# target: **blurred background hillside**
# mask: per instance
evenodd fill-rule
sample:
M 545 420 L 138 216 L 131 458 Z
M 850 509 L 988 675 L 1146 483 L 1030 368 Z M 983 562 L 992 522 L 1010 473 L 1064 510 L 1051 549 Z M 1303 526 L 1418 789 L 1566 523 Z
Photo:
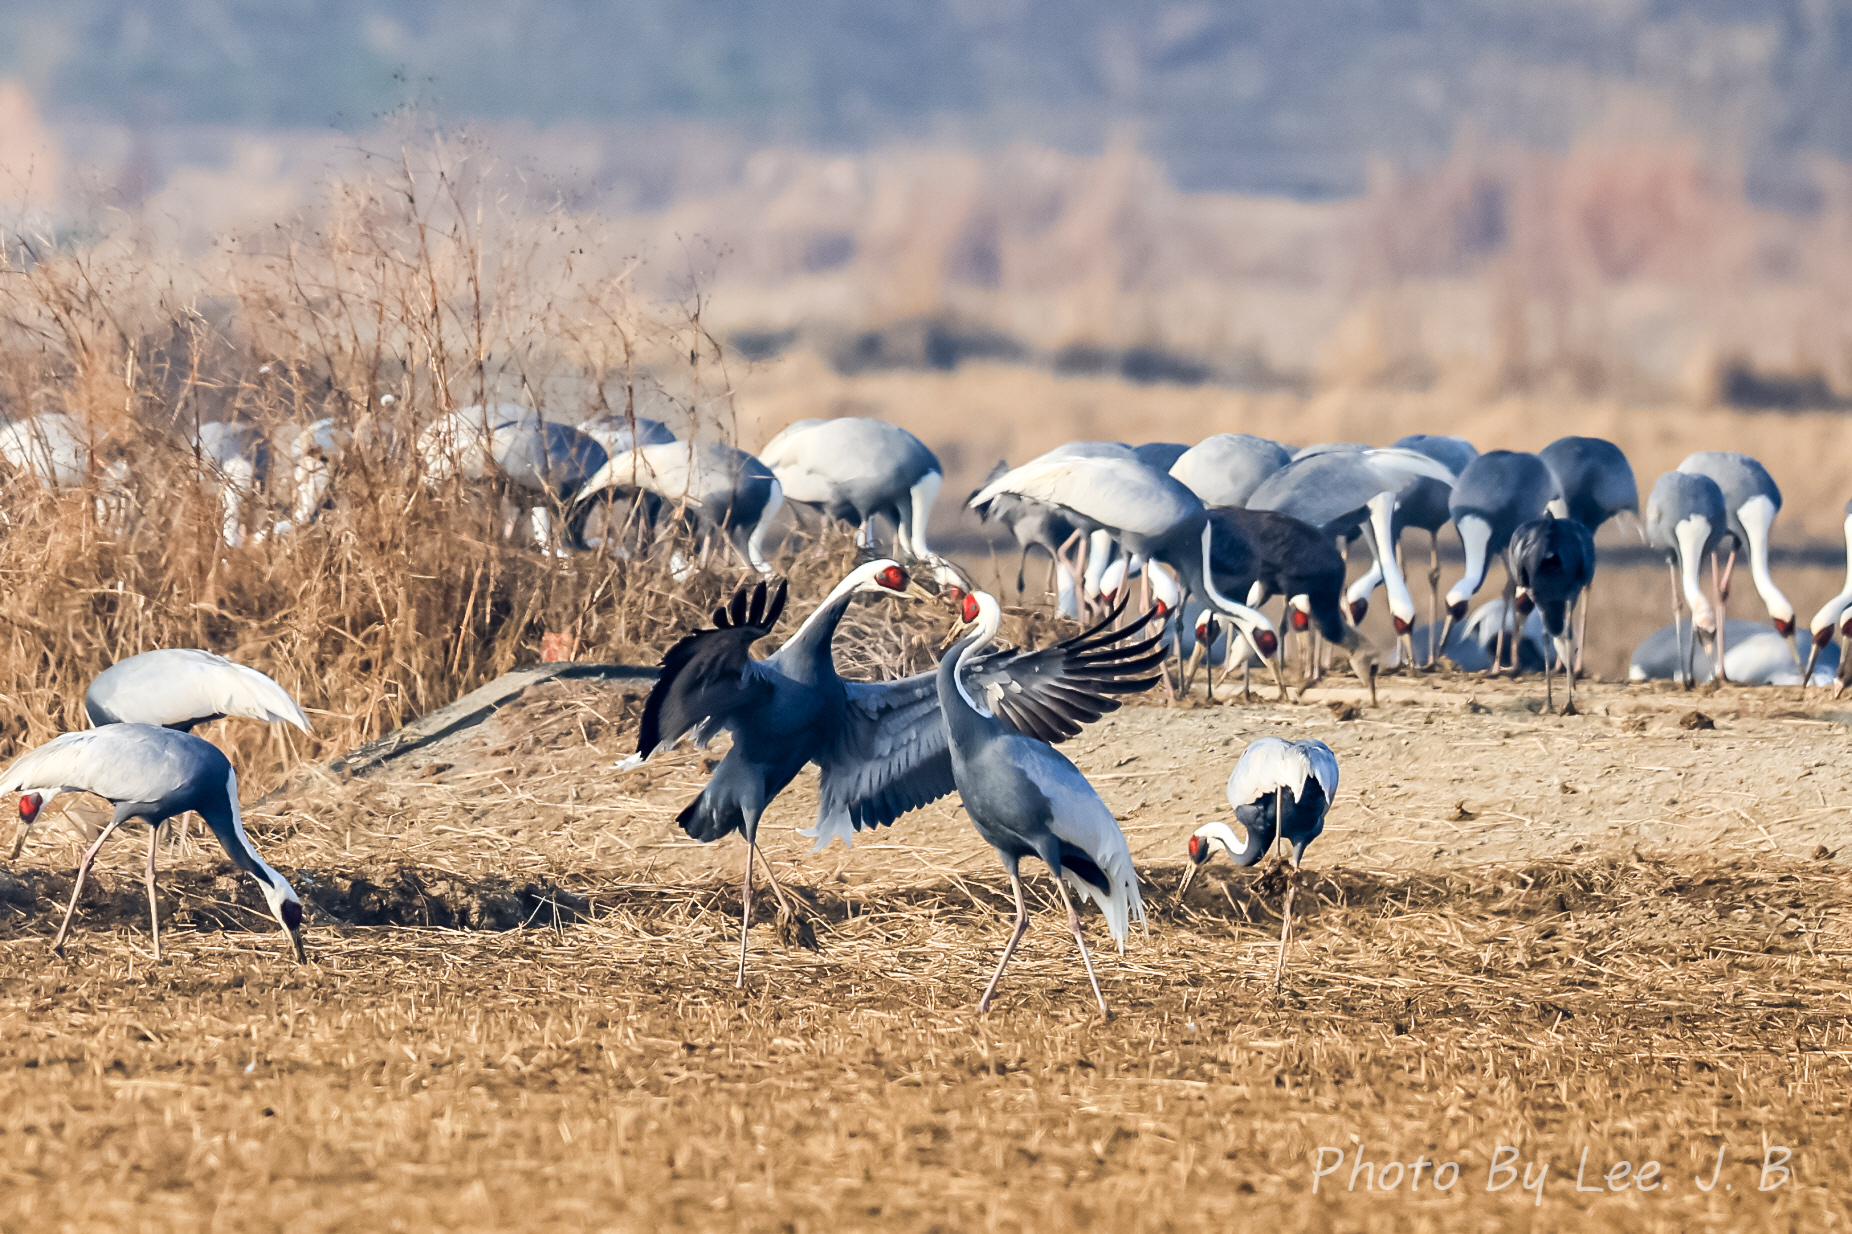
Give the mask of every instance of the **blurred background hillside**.
M 1852 392 L 1852 4 L 1550 0 L 1276 4 L 900 0 L 792 5 L 740 0 L 426 2 L 422 0 L 77 0 L 0 8 L 0 172 L 11 230 L 69 246 L 115 237 L 191 260 L 325 217 L 331 186 L 442 134 L 457 160 L 498 168 L 501 200 L 519 210 L 595 221 L 601 256 L 652 299 L 701 304 L 703 324 L 759 365 L 815 359 L 838 375 L 1004 365 L 1136 388 L 1182 385 L 1300 401 L 1342 394 L 1416 399 L 1456 420 L 1503 400 L 1835 413 Z

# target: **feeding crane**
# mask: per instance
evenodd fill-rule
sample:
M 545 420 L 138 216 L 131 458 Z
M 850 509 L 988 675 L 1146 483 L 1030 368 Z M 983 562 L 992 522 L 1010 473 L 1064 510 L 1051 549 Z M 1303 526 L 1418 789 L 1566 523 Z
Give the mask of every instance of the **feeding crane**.
M 1543 623 L 1555 645 L 1557 661 L 1565 675 L 1568 698 L 1564 714 L 1574 714 L 1574 665 L 1576 658 L 1568 615 L 1594 575 L 1595 555 L 1592 532 L 1575 518 L 1557 518 L 1547 510 L 1543 518 L 1521 525 L 1512 536 L 1509 552 L 1516 584 L 1515 599 L 1520 618 L 1528 616 L 1533 607 L 1541 611 Z M 1554 713 L 1553 692 L 1554 666 L 1545 661 L 1546 707 Z
M 1730 579 L 1739 550 L 1746 551 L 1750 559 L 1752 581 L 1776 630 L 1785 636 L 1793 634 L 1796 613 L 1790 603 L 1769 574 L 1769 534 L 1773 522 L 1782 505 L 1781 491 L 1764 466 L 1753 457 L 1736 452 L 1711 451 L 1692 453 L 1678 466 L 1681 473 L 1709 476 L 1723 495 L 1727 524 L 1722 533 L 1730 539 L 1730 554 L 1716 586 L 1720 597 L 1727 602 Z
M 1291 845 L 1291 871 L 1288 875 L 1280 947 L 1276 963 L 1275 986 L 1280 986 L 1290 933 L 1297 874 L 1307 845 L 1323 832 L 1326 816 L 1340 783 L 1336 757 L 1324 742 L 1312 739 L 1292 741 L 1270 736 L 1256 739 L 1245 748 L 1227 784 L 1227 797 L 1246 833 L 1246 843 L 1239 842 L 1228 824 L 1216 820 L 1197 828 L 1188 845 L 1190 861 L 1177 894 L 1180 902 L 1199 868 L 1218 852 L 1226 853 L 1237 866 L 1250 867 L 1262 860 L 1280 839 Z
M 1424 477 L 1451 487 L 1454 477 L 1446 465 L 1416 451 L 1392 448 L 1376 449 L 1337 443 L 1325 448 L 1309 448 L 1256 489 L 1246 505 L 1252 510 L 1272 510 L 1293 516 L 1335 539 L 1362 536 L 1374 559 L 1374 568 L 1347 592 L 1352 623 L 1360 622 L 1367 610 L 1368 596 L 1380 580 L 1386 587 L 1397 638 L 1405 638 L 1416 620 L 1416 608 L 1394 556 L 1396 511 L 1399 495 Z
M 943 468 L 934 453 L 913 434 L 896 425 L 871 418 L 801 419 L 776 434 L 757 455 L 779 480 L 787 502 L 855 526 L 859 545 L 873 547 L 873 520 L 883 516 L 895 526 L 895 554 L 937 561 L 926 540 L 928 522 L 943 481 Z
M 1241 594 L 1251 582 L 1252 553 L 1237 534 L 1213 527 L 1201 501 L 1183 483 L 1132 458 L 1096 455 L 1046 456 L 995 479 L 973 496 L 968 505 L 981 510 L 1003 496 L 1021 497 L 1058 510 L 1083 532 L 1104 528 L 1137 566 L 1159 561 L 1177 574 L 1185 599 L 1214 608 L 1230 618 L 1263 659 L 1269 662 L 1278 639 L 1271 622 L 1263 615 L 1220 590 L 1226 580 Z
M 718 442 L 673 442 L 638 446 L 610 457 L 581 487 L 572 501 L 578 506 L 605 491 L 632 492 L 655 497 L 708 535 L 719 533 L 743 561 L 764 576 L 773 572 L 762 551 L 772 521 L 784 502 L 783 487 L 762 460 L 735 448 Z
M 155 958 L 160 959 L 159 922 L 155 886 L 156 833 L 160 822 L 188 811 L 200 814 L 230 859 L 255 879 L 273 916 L 288 934 L 298 961 L 304 961 L 301 901 L 287 880 L 255 853 L 242 826 L 236 774 L 226 757 L 211 743 L 190 734 L 146 724 L 115 724 L 62 735 L 20 757 L 0 778 L 0 794 L 18 793 L 21 824 L 27 827 L 59 792 L 89 792 L 114 805 L 112 818 L 86 851 L 79 865 L 69 905 L 52 946 L 60 953 L 87 876 L 104 842 L 123 823 L 139 817 L 150 827 L 145 877 Z
M 1844 532 L 1847 544 L 1847 575 L 1842 591 L 1821 607 L 1810 623 L 1810 646 L 1804 680 L 1811 681 L 1814 665 L 1823 650 L 1832 640 L 1836 626 L 1847 643 L 1847 648 L 1842 649 L 1841 662 L 1852 662 L 1845 652 L 1852 650 L 1852 618 L 1848 618 L 1847 609 L 1852 606 L 1852 501 L 1848 501 L 1845 508 Z M 1847 618 L 1842 626 L 1842 618 Z
M 1691 636 L 1683 653 L 1683 684 L 1692 686 L 1696 645 L 1701 635 L 1715 645 L 1712 657 L 1717 681 L 1724 677 L 1727 634 L 1720 595 L 1714 607 L 1700 584 L 1700 571 L 1705 558 L 1712 558 L 1712 584 L 1720 592 L 1714 552 L 1726 529 L 1726 510 L 1721 489 L 1708 475 L 1675 471 L 1660 476 L 1649 497 L 1646 518 L 1648 544 L 1665 552 L 1672 581 L 1673 627 L 1681 626 L 1681 597 L 1691 613 Z
M 1553 474 L 1537 455 L 1496 449 L 1474 459 L 1455 481 L 1449 509 L 1465 549 L 1465 573 L 1447 593 L 1448 610 L 1440 642 L 1445 646 L 1452 625 L 1466 616 L 1468 602 L 1483 583 L 1492 559 L 1504 553 L 1516 528 L 1540 516 L 1553 500 L 1560 500 L 1560 490 Z M 1510 561 L 1506 556 L 1505 598 L 1510 613 L 1515 585 Z M 1508 644 L 1502 637 L 1494 656 L 1493 672 L 1502 670 L 1502 651 L 1508 646 L 1515 654 L 1515 633 Z
M 1030 923 L 1019 868 L 1023 857 L 1037 856 L 1050 870 L 1102 1015 L 1110 1017 L 1087 950 L 1077 907 L 1071 894 L 1097 903 L 1121 952 L 1131 921 L 1144 922 L 1142 897 L 1128 846 L 1114 816 L 1075 765 L 1048 744 L 1022 732 L 996 714 L 994 696 L 970 676 L 974 659 L 996 638 L 1002 613 L 995 597 L 979 592 L 965 595 L 961 612 L 966 632 L 945 652 L 936 675 L 936 688 L 955 784 L 974 827 L 997 853 L 1009 877 L 1016 907 L 1015 926 L 977 1008 L 987 1012 L 1004 969 Z

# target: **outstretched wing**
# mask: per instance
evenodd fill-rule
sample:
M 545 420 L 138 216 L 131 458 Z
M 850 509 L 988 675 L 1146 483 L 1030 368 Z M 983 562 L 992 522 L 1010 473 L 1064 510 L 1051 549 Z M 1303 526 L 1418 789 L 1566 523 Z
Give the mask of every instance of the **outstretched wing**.
M 731 717 L 768 699 L 772 690 L 772 683 L 748 652 L 751 644 L 769 632 L 784 609 L 787 591 L 784 579 L 771 586 L 763 581 L 739 588 L 729 603 L 714 611 L 714 627 L 689 634 L 669 649 L 661 663 L 659 676 L 646 699 L 640 724 L 637 758 L 646 759 L 659 747 L 672 745 L 698 724 L 724 724 Z
M 1128 636 L 1149 627 L 1148 621 L 1117 629 L 1110 628 L 1122 613 L 1130 597 L 1126 597 L 1094 626 L 1071 638 L 1039 651 L 1006 652 L 980 658 L 969 672 L 965 683 L 988 709 L 1018 731 L 1043 741 L 1058 744 L 1120 705 L 1114 695 L 1141 693 L 1156 684 L 1165 655 L 1162 632 L 1138 641 L 1126 642 Z
M 849 683 L 845 721 L 833 745 L 818 759 L 821 774 L 818 823 L 811 831 L 820 849 L 835 837 L 849 844 L 853 831 L 890 824 L 902 814 L 949 794 L 955 788 L 946 732 L 940 712 L 935 671 L 885 683 Z M 981 658 L 969 672 L 968 683 L 981 690 L 984 703 L 1007 724 L 1025 735 L 1057 743 L 1121 704 L 1115 696 L 1141 692 L 1155 684 L 1164 653 L 1160 635 L 1132 642 L 1124 641 L 1146 623 L 1114 630 L 1108 628 L 1124 609 L 1123 601 L 1100 624 L 1041 651 L 1003 651 Z

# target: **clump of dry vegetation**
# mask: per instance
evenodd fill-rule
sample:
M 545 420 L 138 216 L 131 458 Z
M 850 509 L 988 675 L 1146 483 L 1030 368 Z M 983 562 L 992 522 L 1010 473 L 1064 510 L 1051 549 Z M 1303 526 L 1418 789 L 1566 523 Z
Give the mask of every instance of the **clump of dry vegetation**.
M 319 214 L 226 242 L 207 259 L 167 261 L 125 234 L 82 245 L 12 235 L 0 281 L 0 397 L 14 423 L 38 413 L 69 416 L 91 447 L 83 482 L 51 490 L 25 470 L 4 477 L 6 527 L 0 539 L 0 729 L 7 751 L 82 723 L 82 691 L 103 666 L 149 648 L 197 645 L 266 670 L 302 700 L 317 729 L 312 742 L 242 726 L 224 731 L 244 769 L 262 783 L 294 756 L 347 750 L 538 654 L 544 633 L 562 633 L 581 655 L 649 662 L 673 634 L 708 612 L 743 571 L 723 553 L 685 582 L 669 576 L 666 547 L 647 557 L 537 551 L 526 524 L 480 485 L 428 482 L 413 443 L 424 424 L 461 406 L 512 401 L 572 424 L 598 413 L 636 414 L 641 390 L 686 433 L 732 433 L 728 357 L 703 328 L 698 298 L 679 309 L 647 306 L 630 290 L 631 265 L 591 227 L 520 201 L 467 149 L 440 148 L 331 186 Z M 199 424 L 238 420 L 271 433 L 327 418 L 351 435 L 318 518 L 288 534 L 258 534 L 288 512 L 295 495 L 291 462 L 273 449 L 270 487 L 243 503 L 249 537 L 235 548 L 222 543 L 220 491 L 194 448 Z M 841 543 L 795 567 L 804 578 L 846 560 Z

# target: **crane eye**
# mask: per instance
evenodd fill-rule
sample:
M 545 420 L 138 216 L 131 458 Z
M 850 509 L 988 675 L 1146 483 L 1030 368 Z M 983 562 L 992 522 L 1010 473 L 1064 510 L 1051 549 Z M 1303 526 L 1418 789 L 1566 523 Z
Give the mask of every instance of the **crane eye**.
M 980 607 L 975 595 L 967 594 L 964 598 L 962 606 L 962 614 L 965 621 L 976 621 L 979 615 Z
M 29 793 L 21 796 L 18 805 L 19 815 L 23 823 L 31 824 L 35 819 L 43 803 L 42 795 L 38 793 Z
M 877 582 L 885 588 L 896 591 L 902 591 L 906 588 L 908 580 L 904 571 L 898 565 L 890 565 L 877 573 L 875 577 Z

